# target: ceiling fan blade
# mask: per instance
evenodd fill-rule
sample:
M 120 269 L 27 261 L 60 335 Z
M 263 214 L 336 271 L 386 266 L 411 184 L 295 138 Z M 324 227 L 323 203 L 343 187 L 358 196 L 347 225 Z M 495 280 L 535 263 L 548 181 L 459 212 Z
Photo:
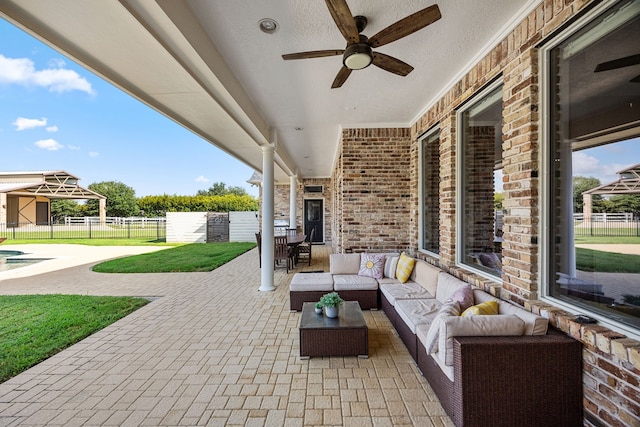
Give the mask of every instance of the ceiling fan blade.
M 342 55 L 344 52 L 344 50 L 320 50 L 316 51 L 311 51 L 301 52 L 281 55 L 284 60 L 291 60 L 313 58 Z
M 630 80 L 630 82 L 636 83 L 640 83 L 640 75 L 637 76 Z
M 611 70 L 625 67 L 640 64 L 640 54 L 637 54 L 626 57 L 620 58 L 614 60 L 601 63 L 596 66 L 594 72 L 598 72 Z
M 401 76 L 405 76 L 409 74 L 414 68 L 408 64 L 402 61 L 388 55 L 377 52 L 373 52 L 373 64 L 384 70 Z
M 347 42 L 347 44 L 351 44 L 359 42 L 360 38 L 356 24 L 352 14 L 345 0 L 325 0 L 330 13 L 338 28 Z
M 332 84 L 331 88 L 339 88 L 342 86 L 349 76 L 351 74 L 352 70 L 344 66 L 343 66 L 338 73 L 335 78 Z
M 369 44 L 375 48 L 390 43 L 413 33 L 425 27 L 441 18 L 441 14 L 437 5 L 433 5 L 406 17 L 382 30 L 373 36 L 369 38 Z

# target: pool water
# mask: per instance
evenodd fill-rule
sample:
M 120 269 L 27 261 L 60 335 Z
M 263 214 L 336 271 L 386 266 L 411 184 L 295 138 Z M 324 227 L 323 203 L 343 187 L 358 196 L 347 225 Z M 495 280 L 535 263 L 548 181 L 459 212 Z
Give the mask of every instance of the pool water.
M 24 255 L 24 252 L 20 251 L 10 250 L 0 250 L 0 272 L 10 270 L 35 264 L 36 263 L 47 260 L 47 258 L 12 258 L 17 256 Z
M 36 259 L 32 258 L 24 259 L 12 259 L 0 258 L 0 272 L 10 270 L 35 264 L 49 259 Z
M 22 255 L 25 253 L 21 251 L 11 250 L 0 250 L 0 258 L 5 257 L 5 258 L 8 257 Z

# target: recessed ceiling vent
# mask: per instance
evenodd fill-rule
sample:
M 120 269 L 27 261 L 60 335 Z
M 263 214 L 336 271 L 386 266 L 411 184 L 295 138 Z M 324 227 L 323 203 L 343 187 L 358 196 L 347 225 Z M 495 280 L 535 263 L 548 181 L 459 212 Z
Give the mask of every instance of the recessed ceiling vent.
M 321 185 L 308 185 L 304 187 L 304 192 L 307 193 L 322 193 L 323 191 L 323 186 Z

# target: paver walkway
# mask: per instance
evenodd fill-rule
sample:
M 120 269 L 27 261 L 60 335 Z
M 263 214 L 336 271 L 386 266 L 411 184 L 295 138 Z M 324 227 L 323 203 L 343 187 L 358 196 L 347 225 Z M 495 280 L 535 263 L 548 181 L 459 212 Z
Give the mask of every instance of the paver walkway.
M 159 297 L 145 307 L 27 371 L 0 385 L 0 425 L 94 426 L 99 425 L 240 425 L 291 426 L 314 425 L 374 426 L 448 426 L 452 424 L 382 311 L 365 311 L 365 317 L 370 330 L 370 358 L 364 359 L 343 357 L 299 359 L 298 323 L 300 314 L 289 311 L 288 285 L 292 276 L 279 269 L 276 273 L 276 292 L 259 292 L 260 277 L 256 249 L 209 273 L 131 274 L 96 274 L 86 265 L 25 278 L 0 281 L 0 294 L 69 293 L 100 295 L 126 295 Z M 314 247 L 314 264 L 304 269 L 328 271 L 328 247 Z

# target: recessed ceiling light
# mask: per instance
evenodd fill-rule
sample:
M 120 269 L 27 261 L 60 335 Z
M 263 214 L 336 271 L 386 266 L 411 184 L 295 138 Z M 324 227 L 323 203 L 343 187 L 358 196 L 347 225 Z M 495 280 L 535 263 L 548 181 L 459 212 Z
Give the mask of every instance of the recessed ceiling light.
M 274 20 L 270 18 L 265 18 L 260 20 L 258 24 L 261 31 L 262 31 L 268 34 L 272 34 L 276 32 L 278 28 L 278 23 Z

